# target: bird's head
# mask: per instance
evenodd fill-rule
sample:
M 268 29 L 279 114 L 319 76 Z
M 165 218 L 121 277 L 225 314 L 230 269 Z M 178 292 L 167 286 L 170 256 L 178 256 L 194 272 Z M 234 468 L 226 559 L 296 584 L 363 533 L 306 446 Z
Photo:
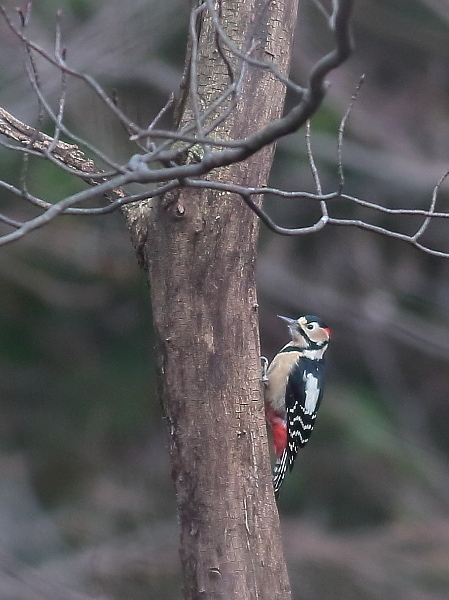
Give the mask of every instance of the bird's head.
M 302 316 L 295 320 L 285 316 L 277 315 L 288 324 L 289 329 L 294 345 L 309 350 L 317 350 L 326 348 L 330 339 L 330 330 L 319 317 L 312 315 L 308 315 Z

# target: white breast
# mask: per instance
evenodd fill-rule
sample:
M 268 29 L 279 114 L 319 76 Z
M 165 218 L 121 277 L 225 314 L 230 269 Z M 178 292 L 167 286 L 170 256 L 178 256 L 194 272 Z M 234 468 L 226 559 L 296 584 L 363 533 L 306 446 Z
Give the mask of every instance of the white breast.
M 277 355 L 273 360 L 267 372 L 268 381 L 265 390 L 265 401 L 281 414 L 285 414 L 285 394 L 288 377 L 295 364 L 299 359 L 301 355 L 296 352 L 290 352 Z

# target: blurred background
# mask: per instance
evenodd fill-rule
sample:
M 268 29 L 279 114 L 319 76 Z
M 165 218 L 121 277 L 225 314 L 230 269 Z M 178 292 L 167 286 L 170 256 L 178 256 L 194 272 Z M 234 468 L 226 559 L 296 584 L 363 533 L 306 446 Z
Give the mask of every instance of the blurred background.
M 145 275 L 138 267 L 122 216 L 115 214 L 100 218 L 65 217 L 0 251 L 0 600 L 96 598 L 134 600 L 179 598 L 181 586 L 175 501 L 169 473 L 166 437 L 155 392 L 150 309 Z M 300 456 L 294 474 L 286 481 L 280 501 L 286 552 L 295 598 L 329 600 L 444 600 L 449 595 L 449 261 L 427 255 L 398 241 L 351 228 L 329 228 L 311 237 L 279 238 L 262 227 L 258 262 L 262 349 L 269 358 L 288 340 L 285 325 L 275 315 L 319 314 L 333 330 L 326 395 L 312 441 Z M 445 0 L 357 0 L 354 18 L 355 54 L 333 75 L 325 104 L 312 121 L 312 143 L 325 193 L 337 189 L 337 135 L 339 124 L 362 73 L 367 77 L 348 122 L 343 150 L 347 193 L 393 208 L 428 208 L 435 184 L 449 166 L 449 7 Z M 141 125 L 147 124 L 178 86 L 183 64 L 188 14 L 185 0 L 94 0 L 40 0 L 34 7 L 30 33 L 44 48 L 52 49 L 56 9 L 63 9 L 63 32 L 70 65 L 97 78 L 109 93 L 116 90 L 121 108 Z M 119 159 L 127 155 L 126 134 L 82 83 L 72 81 L 66 125 Z M 23 54 L 16 40 L 2 21 L 0 25 L 0 105 L 28 124 L 35 124 L 39 109 L 23 71 Z M 332 46 L 323 17 L 313 2 L 302 1 L 292 68 L 293 80 L 304 83 L 312 63 Z M 303 131 L 279 143 L 271 183 L 286 189 L 315 191 L 305 151 Z M 43 162 L 30 161 L 27 184 L 36 194 L 53 201 L 79 189 L 79 184 Z M 312 223 L 318 214 L 312 202 L 266 199 L 266 208 L 278 223 L 291 226 Z M 343 202 L 330 207 L 336 215 L 361 218 L 408 234 L 420 225 L 414 218 L 385 216 Z M 0 148 L 1 179 L 18 184 L 22 171 L 17 156 Z M 449 225 L 434 223 L 424 240 L 435 249 L 449 251 Z M 60 84 L 57 71 L 39 62 L 42 86 L 55 102 Z M 442 187 L 437 207 L 447 211 L 448 186 Z M 14 201 L 1 190 L 0 207 Z M 15 199 L 14 216 L 25 210 Z M 6 0 L 11 15 L 18 3 Z

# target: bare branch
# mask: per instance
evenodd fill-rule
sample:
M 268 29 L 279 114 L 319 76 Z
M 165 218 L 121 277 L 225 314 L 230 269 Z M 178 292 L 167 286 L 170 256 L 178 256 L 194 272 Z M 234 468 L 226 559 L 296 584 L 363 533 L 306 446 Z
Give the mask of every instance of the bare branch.
M 425 253 L 442 258 L 449 258 L 449 252 L 438 251 L 417 242 L 414 237 L 381 227 L 361 220 L 353 219 L 338 219 L 330 217 L 328 221 L 329 225 L 350 226 L 374 232 L 386 237 L 394 238 L 408 243 Z
M 300 88 L 283 75 L 274 63 L 257 59 L 253 55 L 259 44 L 256 33 L 256 21 L 246 40 L 244 47 L 240 48 L 228 37 L 221 24 L 221 15 L 211 0 L 205 0 L 191 12 L 190 27 L 192 56 L 188 83 L 192 117 L 176 132 L 155 128 L 161 118 L 174 104 L 172 96 L 147 127 L 142 129 L 125 115 L 97 82 L 67 65 L 61 32 L 61 13 L 57 14 L 53 56 L 27 38 L 26 31 L 30 18 L 30 7 L 19 13 L 20 26 L 15 25 L 1 6 L 0 14 L 23 45 L 28 59 L 27 73 L 41 108 L 41 120 L 47 116 L 54 124 L 54 136 L 45 135 L 37 128 L 29 127 L 0 107 L 0 134 L 18 144 L 1 143 L 4 147 L 23 154 L 25 160 L 20 188 L 0 180 L 0 187 L 41 209 L 44 213 L 23 223 L 0 213 L 0 221 L 15 230 L 0 237 L 0 245 L 17 239 L 63 214 L 94 215 L 105 214 L 131 204 L 163 195 L 172 190 L 183 187 L 209 188 L 237 195 L 274 233 L 289 236 L 302 235 L 318 231 L 327 225 L 358 227 L 407 242 L 424 251 L 437 256 L 449 257 L 449 253 L 430 248 L 420 241 L 432 221 L 448 219 L 449 213 L 436 210 L 438 195 L 449 173 L 445 173 L 434 188 L 429 209 L 390 208 L 346 193 L 342 154 L 346 126 L 363 81 L 362 76 L 339 125 L 336 161 L 339 185 L 337 191 L 324 194 L 319 170 L 313 154 L 310 119 L 320 106 L 326 92 L 326 76 L 345 61 L 351 52 L 350 18 L 353 0 L 333 1 L 333 14 L 329 17 L 321 4 L 316 2 L 319 10 L 325 14 L 335 38 L 335 48 L 315 64 L 310 73 L 307 88 Z M 276 188 L 251 188 L 232 183 L 224 183 L 213 178 L 214 169 L 245 160 L 264 147 L 297 130 L 306 125 L 306 150 L 317 193 L 298 191 L 291 192 Z M 76 77 L 89 86 L 127 130 L 130 141 L 135 143 L 137 152 L 124 164 L 118 164 L 99 149 L 73 134 L 64 124 L 67 83 L 67 77 Z M 237 107 L 240 90 L 248 68 L 258 68 L 266 70 L 297 94 L 298 100 L 290 111 L 264 128 L 237 140 L 222 140 L 218 133 L 219 127 Z M 53 204 L 33 195 L 26 187 L 27 161 L 34 157 L 40 157 L 51 161 L 71 174 L 81 178 L 92 187 Z M 200 23 L 207 13 L 215 29 L 215 46 L 228 73 L 229 85 L 207 106 L 203 107 L 198 86 L 198 39 Z M 295 199 L 320 203 L 321 216 L 314 224 L 289 228 L 278 226 L 255 199 L 266 194 L 281 199 Z M 423 218 L 422 223 L 412 236 L 360 219 L 341 218 L 333 214 L 342 203 L 348 203 L 380 214 Z M 42 92 L 33 53 L 37 54 L 60 70 L 61 90 L 56 111 L 52 108 Z M 129 183 L 141 183 L 151 187 L 140 194 L 127 194 L 121 187 Z M 79 204 L 99 197 L 103 200 L 101 205 L 83 209 Z M 111 171 L 107 172 L 94 163 L 97 159 L 109 166 Z M 271 0 L 267 0 L 259 10 L 267 10 Z M 61 135 L 67 136 L 73 143 L 62 142 Z M 86 157 L 83 150 L 89 151 L 95 159 Z M 192 151 L 192 156 L 185 160 L 185 155 Z M 193 152 L 199 145 L 201 153 Z
M 14 232 L 4 235 L 0 239 L 0 245 L 4 245 L 23 237 L 28 233 L 47 224 L 59 215 L 67 213 L 68 209 L 77 204 L 83 202 L 100 194 L 111 192 L 111 182 L 107 181 L 93 188 L 88 189 L 68 197 L 62 200 L 56 204 L 52 205 L 42 214 L 21 224 Z M 115 177 L 115 187 L 120 187 L 132 181 L 132 173 Z
M 59 140 L 55 145 L 55 139 L 25 124 L 16 118 L 4 109 L 0 107 L 0 134 L 1 134 L 20 143 L 23 148 L 19 148 L 12 146 L 8 146 L 12 149 L 27 152 L 36 155 L 45 155 L 50 154 L 64 164 L 69 165 L 75 170 L 83 172 L 89 172 L 92 179 L 96 174 L 93 160 L 85 158 L 84 154 L 76 144 L 69 144 Z

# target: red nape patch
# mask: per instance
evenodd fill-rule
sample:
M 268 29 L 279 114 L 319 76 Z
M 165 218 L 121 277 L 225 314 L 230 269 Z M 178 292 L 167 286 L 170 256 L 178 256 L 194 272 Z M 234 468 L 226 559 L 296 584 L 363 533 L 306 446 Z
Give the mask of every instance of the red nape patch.
M 266 422 L 270 425 L 271 429 L 272 437 L 275 453 L 277 458 L 280 458 L 287 445 L 287 429 L 285 420 L 275 411 L 270 407 L 266 405 Z

